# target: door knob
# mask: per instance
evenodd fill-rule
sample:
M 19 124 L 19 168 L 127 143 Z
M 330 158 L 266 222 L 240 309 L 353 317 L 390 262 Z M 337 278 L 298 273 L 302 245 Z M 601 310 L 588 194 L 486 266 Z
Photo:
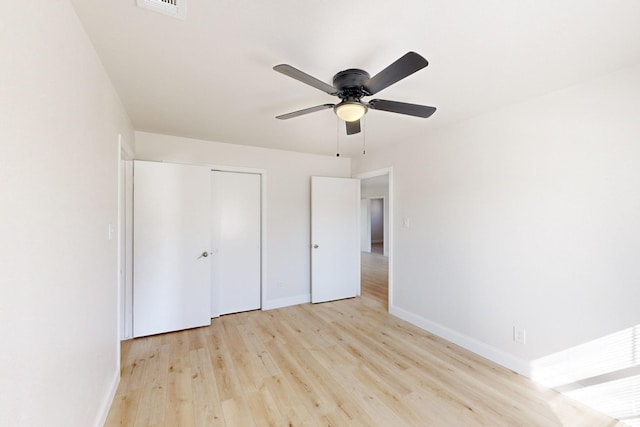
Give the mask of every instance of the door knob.
M 319 246 L 316 244 L 314 244 L 313 247 L 315 249 L 317 249 Z
M 205 257 L 205 258 L 209 256 L 209 253 L 206 251 L 205 251 L 197 258 L 200 258 Z

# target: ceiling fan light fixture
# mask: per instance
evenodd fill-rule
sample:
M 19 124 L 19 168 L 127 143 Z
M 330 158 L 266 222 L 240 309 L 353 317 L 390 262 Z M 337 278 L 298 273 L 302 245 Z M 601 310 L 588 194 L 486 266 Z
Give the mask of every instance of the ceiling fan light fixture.
M 360 102 L 350 101 L 344 101 L 336 105 L 334 109 L 337 116 L 344 121 L 351 122 L 359 120 L 367 111 L 367 107 Z

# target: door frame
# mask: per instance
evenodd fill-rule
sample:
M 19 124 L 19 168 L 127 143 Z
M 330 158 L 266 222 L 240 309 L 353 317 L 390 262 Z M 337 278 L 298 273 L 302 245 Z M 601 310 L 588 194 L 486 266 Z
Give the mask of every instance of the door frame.
M 362 180 L 375 177 L 388 175 L 388 201 L 386 200 L 388 204 L 388 242 L 385 241 L 385 246 L 388 245 L 388 310 L 390 310 L 393 304 L 394 250 L 394 196 L 393 173 L 393 167 L 387 167 L 363 172 L 352 175 L 352 177 Z
M 134 155 L 129 146 L 123 140 L 122 134 L 118 134 L 118 214 L 117 227 L 118 249 L 117 257 L 118 291 L 118 330 L 119 342 L 133 337 L 132 319 L 133 279 L 132 268 L 133 256 L 132 252 L 133 244 L 133 231 L 132 227 L 133 211 L 133 163 Z

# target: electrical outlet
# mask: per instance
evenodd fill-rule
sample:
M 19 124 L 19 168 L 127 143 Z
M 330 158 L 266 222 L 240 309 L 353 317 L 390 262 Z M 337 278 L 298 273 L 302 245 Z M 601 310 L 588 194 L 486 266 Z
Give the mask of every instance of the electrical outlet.
M 523 328 L 519 328 L 521 327 L 514 326 L 513 331 L 513 341 L 519 344 L 526 344 L 526 330 Z

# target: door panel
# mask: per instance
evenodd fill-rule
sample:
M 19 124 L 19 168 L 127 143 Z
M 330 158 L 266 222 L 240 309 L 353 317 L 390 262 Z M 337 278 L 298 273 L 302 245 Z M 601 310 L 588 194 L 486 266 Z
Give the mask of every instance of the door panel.
M 312 177 L 311 185 L 312 213 L 312 240 L 311 300 L 315 303 L 353 297 L 360 293 L 360 227 L 359 223 L 360 181 L 356 179 L 340 178 Z
M 136 337 L 201 326 L 210 324 L 210 218 L 209 214 L 210 170 L 202 167 L 165 163 L 135 161 L 134 166 L 134 271 L 133 332 Z
M 214 318 L 219 315 L 259 309 L 261 305 L 261 176 L 256 174 L 213 171 L 211 196 L 212 216 L 212 280 L 213 290 L 211 298 L 211 314 Z

